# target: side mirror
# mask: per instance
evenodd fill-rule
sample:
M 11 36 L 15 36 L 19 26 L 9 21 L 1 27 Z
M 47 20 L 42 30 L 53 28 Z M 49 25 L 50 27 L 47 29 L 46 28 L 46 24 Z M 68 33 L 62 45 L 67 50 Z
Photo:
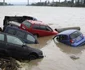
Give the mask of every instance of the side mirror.
M 25 42 L 22 46 L 22 47 L 26 47 L 26 46 Z

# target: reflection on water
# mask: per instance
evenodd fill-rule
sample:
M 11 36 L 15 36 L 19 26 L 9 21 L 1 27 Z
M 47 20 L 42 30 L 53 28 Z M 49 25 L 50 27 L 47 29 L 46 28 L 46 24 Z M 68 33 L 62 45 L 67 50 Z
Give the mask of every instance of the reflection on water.
M 76 47 L 72 47 L 62 43 L 58 42 L 56 42 L 54 41 L 56 45 L 56 47 L 59 47 L 61 51 L 67 54 L 71 57 L 74 58 L 78 57 L 79 58 L 84 50 L 85 50 L 85 46 Z
M 50 43 L 53 37 L 54 36 L 48 36 L 46 37 L 39 37 L 38 40 L 39 44 L 28 44 L 29 46 L 40 49 L 44 47 Z

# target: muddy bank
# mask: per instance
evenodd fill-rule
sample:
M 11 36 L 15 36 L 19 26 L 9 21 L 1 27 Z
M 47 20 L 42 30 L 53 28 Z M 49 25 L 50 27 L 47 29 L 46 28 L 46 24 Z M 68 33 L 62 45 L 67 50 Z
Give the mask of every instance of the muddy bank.
M 19 66 L 20 67 L 16 60 L 14 58 L 8 57 L 0 57 L 0 68 L 3 70 L 18 70 Z

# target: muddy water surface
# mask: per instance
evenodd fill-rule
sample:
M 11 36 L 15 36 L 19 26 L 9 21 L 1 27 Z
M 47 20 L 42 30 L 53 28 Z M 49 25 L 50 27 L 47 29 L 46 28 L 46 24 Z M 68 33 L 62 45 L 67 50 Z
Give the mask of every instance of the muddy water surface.
M 20 62 L 20 64 L 22 68 L 19 69 L 22 70 L 84 70 L 85 68 L 85 46 L 79 47 L 71 47 L 58 42 L 56 43 L 52 40 L 53 36 L 47 36 L 49 37 L 44 37 L 38 38 L 39 44 L 35 45 L 29 45 L 29 46 L 37 48 L 43 51 L 44 57 L 43 59 L 39 59 L 35 60 L 28 62 L 30 61 L 26 61 Z M 3 27 L 3 20 L 4 16 L 9 15 L 29 15 L 35 17 L 40 20 L 41 20 L 45 23 L 52 27 L 53 29 L 55 28 L 70 27 L 75 26 L 79 26 L 81 27 L 81 31 L 85 36 L 85 9 L 83 8 L 78 8 L 62 7 L 33 7 L 29 6 L 31 7 L 23 6 L 7 6 L 5 7 L 1 6 L 0 9 L 0 26 Z

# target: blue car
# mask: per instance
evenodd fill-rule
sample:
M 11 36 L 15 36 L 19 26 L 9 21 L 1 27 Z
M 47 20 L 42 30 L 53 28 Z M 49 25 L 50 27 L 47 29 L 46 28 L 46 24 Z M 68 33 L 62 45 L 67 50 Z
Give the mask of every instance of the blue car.
M 58 34 L 54 37 L 54 40 L 56 40 L 60 42 L 74 47 L 81 46 L 85 44 L 85 38 L 81 32 L 77 30 L 72 29 L 70 30 L 66 30 Z

